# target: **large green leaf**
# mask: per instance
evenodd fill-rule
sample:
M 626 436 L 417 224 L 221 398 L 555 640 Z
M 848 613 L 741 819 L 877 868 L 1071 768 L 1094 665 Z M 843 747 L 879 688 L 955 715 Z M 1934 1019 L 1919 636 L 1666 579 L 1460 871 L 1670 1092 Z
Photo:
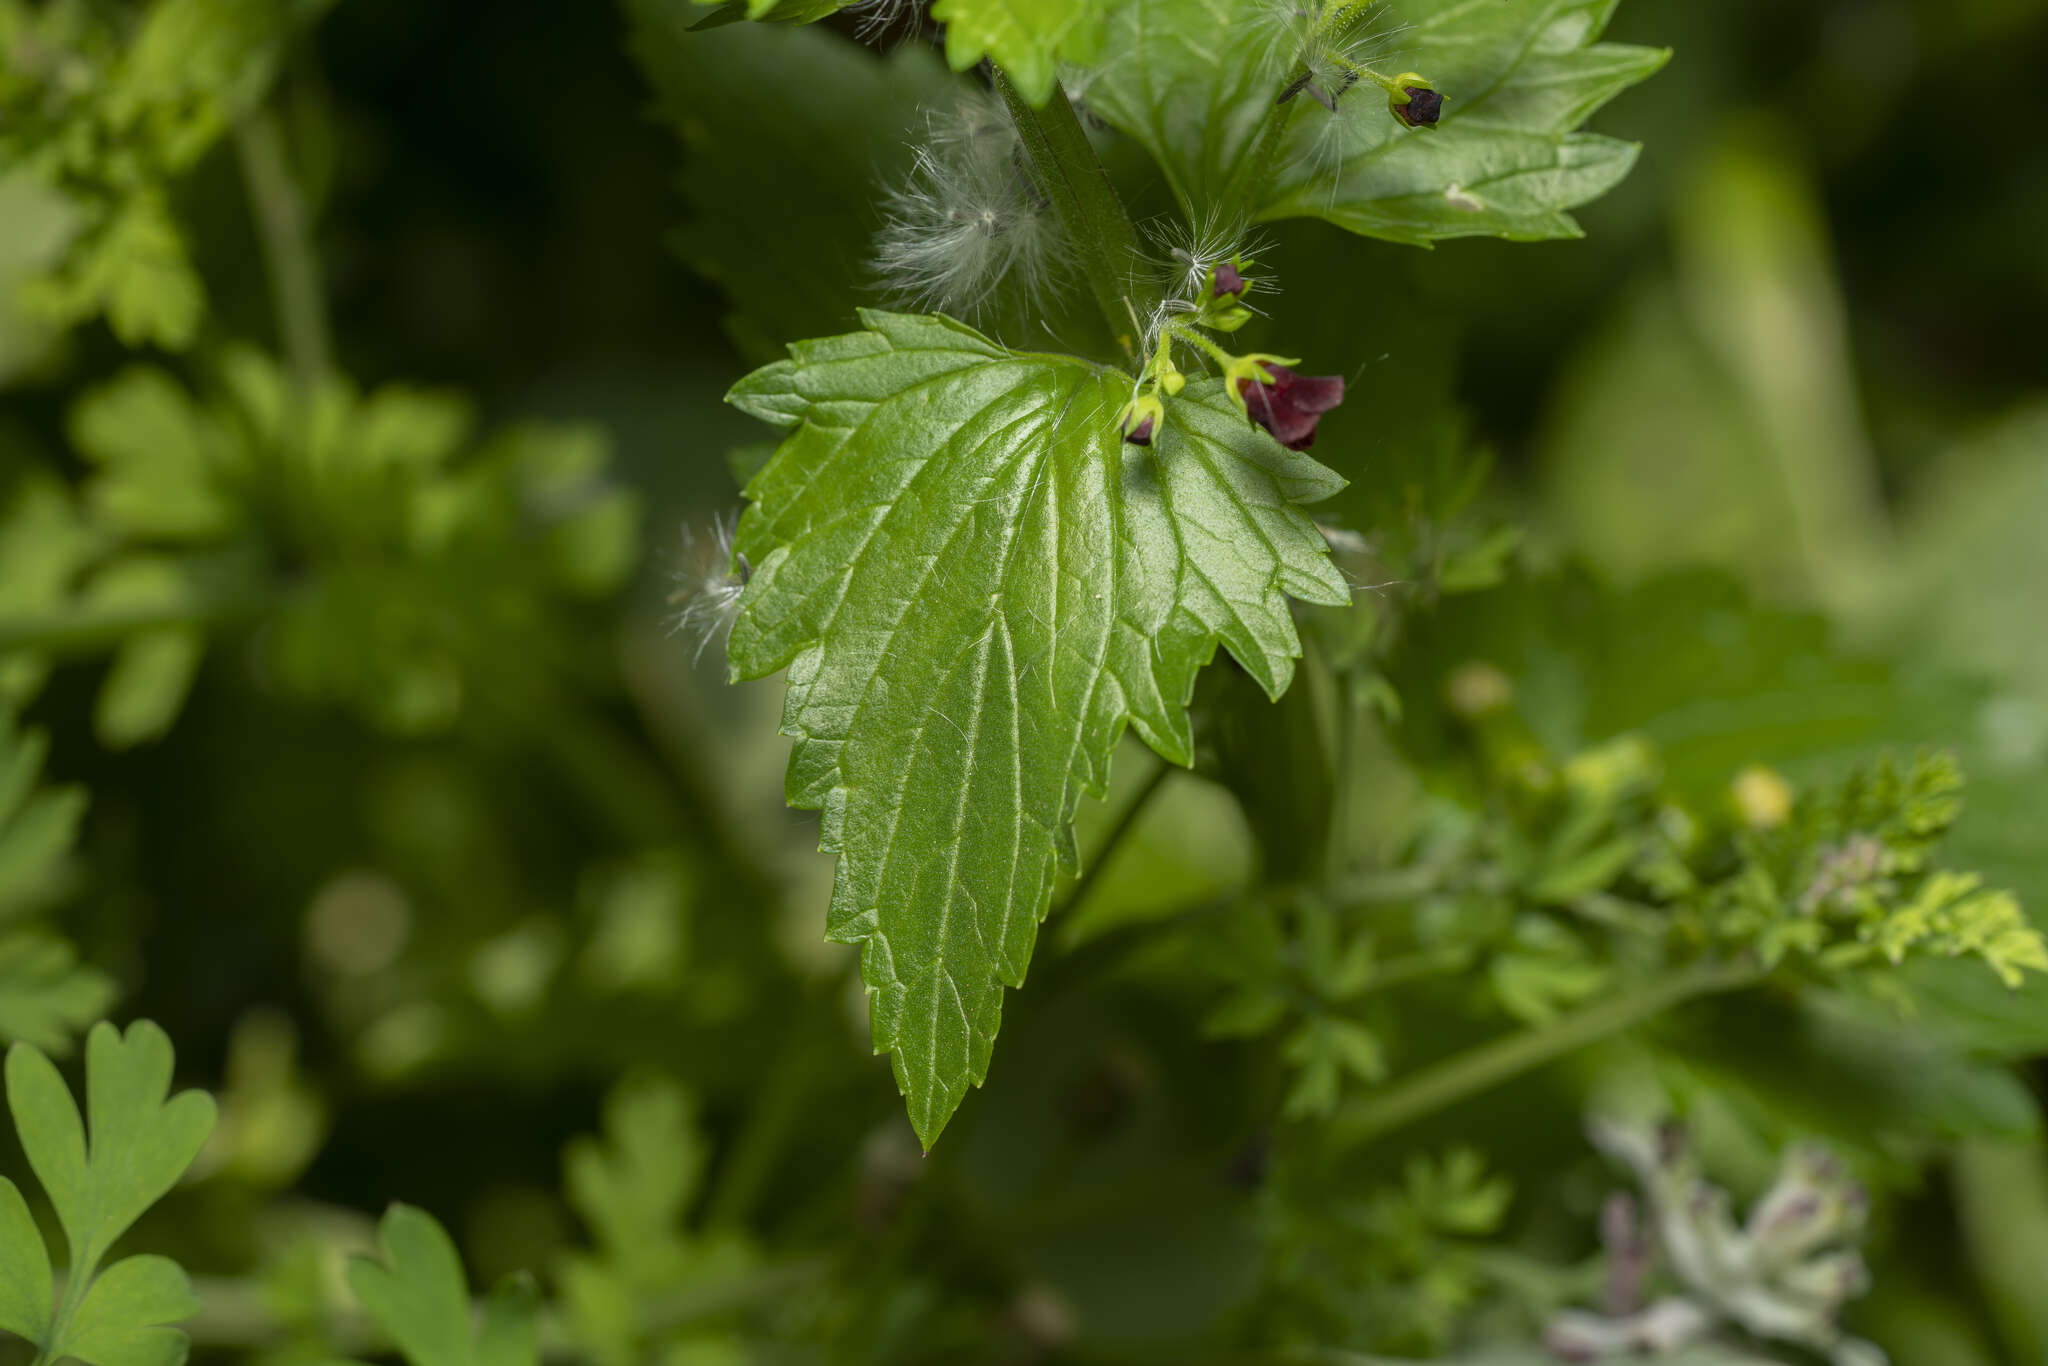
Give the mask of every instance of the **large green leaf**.
M 633 52 L 655 93 L 660 117 L 678 133 L 686 153 L 679 185 L 690 216 L 671 241 L 688 266 L 720 285 L 731 302 L 726 327 L 749 360 L 771 360 L 790 337 L 820 335 L 849 325 L 858 292 L 871 283 L 876 189 L 905 168 L 926 107 L 946 105 L 960 85 L 931 51 L 908 43 L 880 59 L 832 32 L 737 26 L 711 33 L 686 31 L 694 6 L 671 0 L 629 0 Z
M 932 16 L 946 25 L 945 50 L 952 67 L 964 70 L 986 57 L 1000 67 L 1028 102 L 1042 105 L 1053 92 L 1059 62 L 1083 62 L 1093 59 L 1101 37 L 1104 0 L 934 0 Z
M 1567 210 L 1607 192 L 1628 172 L 1637 153 L 1634 144 L 1575 131 L 1603 103 L 1661 67 L 1666 51 L 1595 42 L 1619 0 L 1390 0 L 1351 55 L 1389 76 L 1408 68 L 1427 75 L 1446 98 L 1438 126 L 1413 130 L 1392 117 L 1375 85 L 1361 80 L 1337 98 L 1334 113 L 1305 93 L 1286 105 L 1275 104 L 1308 55 L 1319 72 L 1329 63 L 1302 40 L 1306 28 L 1263 0 L 1125 0 L 1111 14 L 1107 50 L 1120 55 L 1087 85 L 1089 107 L 1148 148 L 1192 215 L 1219 209 L 1238 167 L 1256 153 L 1269 117 L 1289 119 L 1265 195 L 1241 208 L 1261 219 L 1319 217 L 1361 234 L 1414 244 L 1479 234 L 1526 240 L 1580 235 Z
M 1014 354 L 947 318 L 867 313 L 865 332 L 808 343 L 739 384 L 731 398 L 746 411 L 795 431 L 751 484 L 739 549 L 757 565 L 730 638 L 736 678 L 790 669 L 784 731 L 797 738 L 786 789 L 791 804 L 824 810 L 822 848 L 841 855 L 828 929 L 834 939 L 861 944 L 877 1048 L 889 1050 L 915 1126 L 928 1145 L 987 1066 L 1005 985 L 1020 985 L 1058 870 L 1075 865 L 1070 823 L 1082 790 L 1101 794 L 1112 749 L 1127 720 L 1161 754 L 1185 765 L 1194 751 L 1185 707 L 1197 673 L 1221 641 L 1270 695 L 1286 688 L 1299 647 L 1286 596 L 1330 604 L 1349 600 L 1315 525 L 1296 506 L 1342 487 L 1334 474 L 1249 427 L 1214 380 L 1188 386 L 1149 451 L 1121 443 L 1115 424 L 1130 378 L 1074 357 Z

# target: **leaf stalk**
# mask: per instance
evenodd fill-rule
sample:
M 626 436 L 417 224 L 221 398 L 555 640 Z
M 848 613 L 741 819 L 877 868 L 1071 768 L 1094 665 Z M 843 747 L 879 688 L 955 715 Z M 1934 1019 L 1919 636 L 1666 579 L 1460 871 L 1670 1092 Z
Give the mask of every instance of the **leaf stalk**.
M 1056 84 L 1046 105 L 1035 109 L 1019 93 L 1001 67 L 994 68 L 994 83 L 1014 122 L 1037 177 L 1072 243 L 1090 290 L 1126 364 L 1134 364 L 1146 330 L 1131 288 L 1139 257 L 1137 233 L 1064 90 Z

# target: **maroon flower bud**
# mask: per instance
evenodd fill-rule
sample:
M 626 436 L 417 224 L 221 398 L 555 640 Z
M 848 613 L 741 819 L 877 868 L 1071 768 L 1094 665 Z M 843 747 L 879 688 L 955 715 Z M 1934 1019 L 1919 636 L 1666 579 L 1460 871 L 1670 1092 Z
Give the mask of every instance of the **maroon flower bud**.
M 1392 106 L 1393 111 L 1402 122 L 1410 127 L 1433 126 L 1439 122 L 1443 105 L 1443 97 L 1439 92 L 1415 86 L 1409 86 L 1403 90 L 1410 97 L 1406 104 Z
M 1240 297 L 1245 293 L 1247 283 L 1235 265 L 1229 262 L 1221 262 L 1214 268 L 1212 289 L 1214 298 Z
M 1158 424 L 1165 417 L 1164 403 L 1155 392 L 1136 394 L 1119 415 L 1118 424 L 1123 441 L 1138 446 L 1150 446 Z
M 1341 376 L 1314 377 L 1300 375 L 1283 365 L 1271 364 L 1265 367 L 1273 377 L 1270 384 L 1249 376 L 1236 379 L 1238 392 L 1251 419 L 1274 436 L 1281 444 L 1292 450 L 1307 450 L 1313 443 L 1320 416 L 1343 402 L 1345 385 Z

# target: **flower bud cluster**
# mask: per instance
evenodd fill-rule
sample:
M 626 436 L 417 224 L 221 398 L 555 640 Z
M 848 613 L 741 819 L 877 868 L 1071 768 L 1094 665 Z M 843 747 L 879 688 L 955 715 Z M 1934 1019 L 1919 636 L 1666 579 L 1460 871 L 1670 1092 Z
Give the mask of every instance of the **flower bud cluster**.
M 1239 254 L 1212 260 L 1192 258 L 1197 298 L 1179 301 L 1163 312 L 1131 400 L 1118 413 L 1118 428 L 1126 443 L 1150 446 L 1165 419 L 1165 400 L 1181 393 L 1187 380 L 1174 358 L 1175 346 L 1184 345 L 1219 367 L 1228 396 L 1241 413 L 1290 449 L 1303 450 L 1312 444 L 1321 415 L 1343 402 L 1343 378 L 1303 376 L 1291 369 L 1299 360 L 1263 353 L 1232 354 L 1205 333 L 1235 333 L 1254 316 L 1244 300 L 1256 283 L 1244 273 L 1256 263 Z
M 1882 1366 L 1885 1358 L 1875 1346 L 1843 1334 L 1837 1321 L 1844 1302 L 1868 1290 L 1868 1273 L 1856 1246 L 1868 1217 L 1868 1196 L 1830 1153 L 1812 1145 L 1796 1147 L 1786 1155 L 1775 1183 L 1738 1225 L 1726 1191 L 1705 1181 L 1685 1132 L 1674 1124 L 1657 1127 L 1596 1122 L 1591 1133 L 1597 1146 L 1634 1172 L 1648 1208 L 1647 1229 L 1638 1223 L 1633 1202 L 1624 1197 L 1610 1202 L 1602 1225 L 1610 1276 L 1602 1312 L 1571 1309 L 1554 1316 L 1545 1335 L 1548 1349 L 1565 1361 L 1590 1362 L 1677 1350 L 1729 1325 L 1757 1338 L 1797 1345 L 1823 1355 L 1835 1366 Z M 1645 1303 L 1654 1270 L 1664 1271 L 1670 1292 Z

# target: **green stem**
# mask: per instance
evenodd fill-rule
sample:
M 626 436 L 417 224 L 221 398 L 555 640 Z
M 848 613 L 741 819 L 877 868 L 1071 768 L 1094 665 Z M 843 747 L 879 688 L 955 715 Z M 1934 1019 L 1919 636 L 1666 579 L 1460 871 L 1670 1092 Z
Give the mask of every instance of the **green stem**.
M 235 128 L 235 143 L 269 278 L 280 343 L 302 394 L 311 393 L 331 369 L 331 346 L 323 291 L 306 203 L 290 170 L 281 127 L 272 111 L 260 109 Z
M 238 593 L 163 608 L 96 611 L 0 618 L 0 655 L 22 650 L 59 656 L 89 654 L 113 648 L 137 633 L 158 629 L 185 627 L 203 629 L 255 618 L 277 606 L 284 595 L 275 591 Z
M 1334 1147 L 1358 1146 L 1602 1039 L 1612 1036 L 1695 997 L 1746 987 L 1760 979 L 1759 970 L 1746 963 L 1728 964 L 1710 959 L 1564 1016 L 1549 1024 L 1488 1042 L 1413 1074 L 1395 1084 L 1347 1103 L 1323 1128 Z
M 675 1291 L 640 1302 L 638 1332 L 648 1339 L 660 1339 L 699 1322 L 800 1293 L 823 1279 L 832 1269 L 826 1257 L 808 1257 L 691 1283 Z M 194 1280 L 201 1306 L 200 1314 L 177 1325 L 199 1347 L 243 1350 L 273 1348 L 290 1343 L 301 1327 L 279 1314 L 256 1280 L 221 1277 Z M 347 1356 L 370 1356 L 385 1345 L 380 1328 L 354 1304 L 323 1303 L 320 1319 L 326 1349 Z M 540 1324 L 540 1356 L 548 1361 L 584 1359 L 583 1344 L 558 1312 L 544 1312 Z
M 1470 964 L 1471 956 L 1466 950 L 1453 948 L 1418 952 L 1390 958 L 1377 965 L 1366 989 L 1376 991 L 1418 980 L 1462 970 Z
M 91 1246 L 93 1240 L 89 1240 L 76 1265 L 68 1269 L 62 1282 L 57 1306 L 49 1324 L 47 1342 L 41 1345 L 31 1366 L 51 1366 L 62 1357 L 53 1349 L 69 1337 L 72 1321 L 97 1272 L 102 1250 Z
M 1097 305 L 1127 364 L 1135 364 L 1146 329 L 1131 286 L 1139 261 L 1137 234 L 1064 91 L 1056 85 L 1043 108 L 1033 108 L 1017 91 L 999 66 L 993 80 L 1011 115 L 1040 184 L 1060 218 Z
M 710 1227 L 743 1228 L 790 1140 L 806 1116 L 806 1106 L 814 1102 L 812 1087 L 820 1067 L 808 1018 L 792 1020 L 773 1063 L 756 1089 L 748 1118 L 732 1144 L 731 1155 L 706 1204 L 703 1222 Z
M 1222 221 L 1235 225 L 1248 225 L 1256 219 L 1279 166 L 1280 151 L 1302 97 L 1298 95 L 1269 109 L 1258 141 L 1251 152 L 1240 160 L 1226 185 L 1220 201 L 1223 207 Z

